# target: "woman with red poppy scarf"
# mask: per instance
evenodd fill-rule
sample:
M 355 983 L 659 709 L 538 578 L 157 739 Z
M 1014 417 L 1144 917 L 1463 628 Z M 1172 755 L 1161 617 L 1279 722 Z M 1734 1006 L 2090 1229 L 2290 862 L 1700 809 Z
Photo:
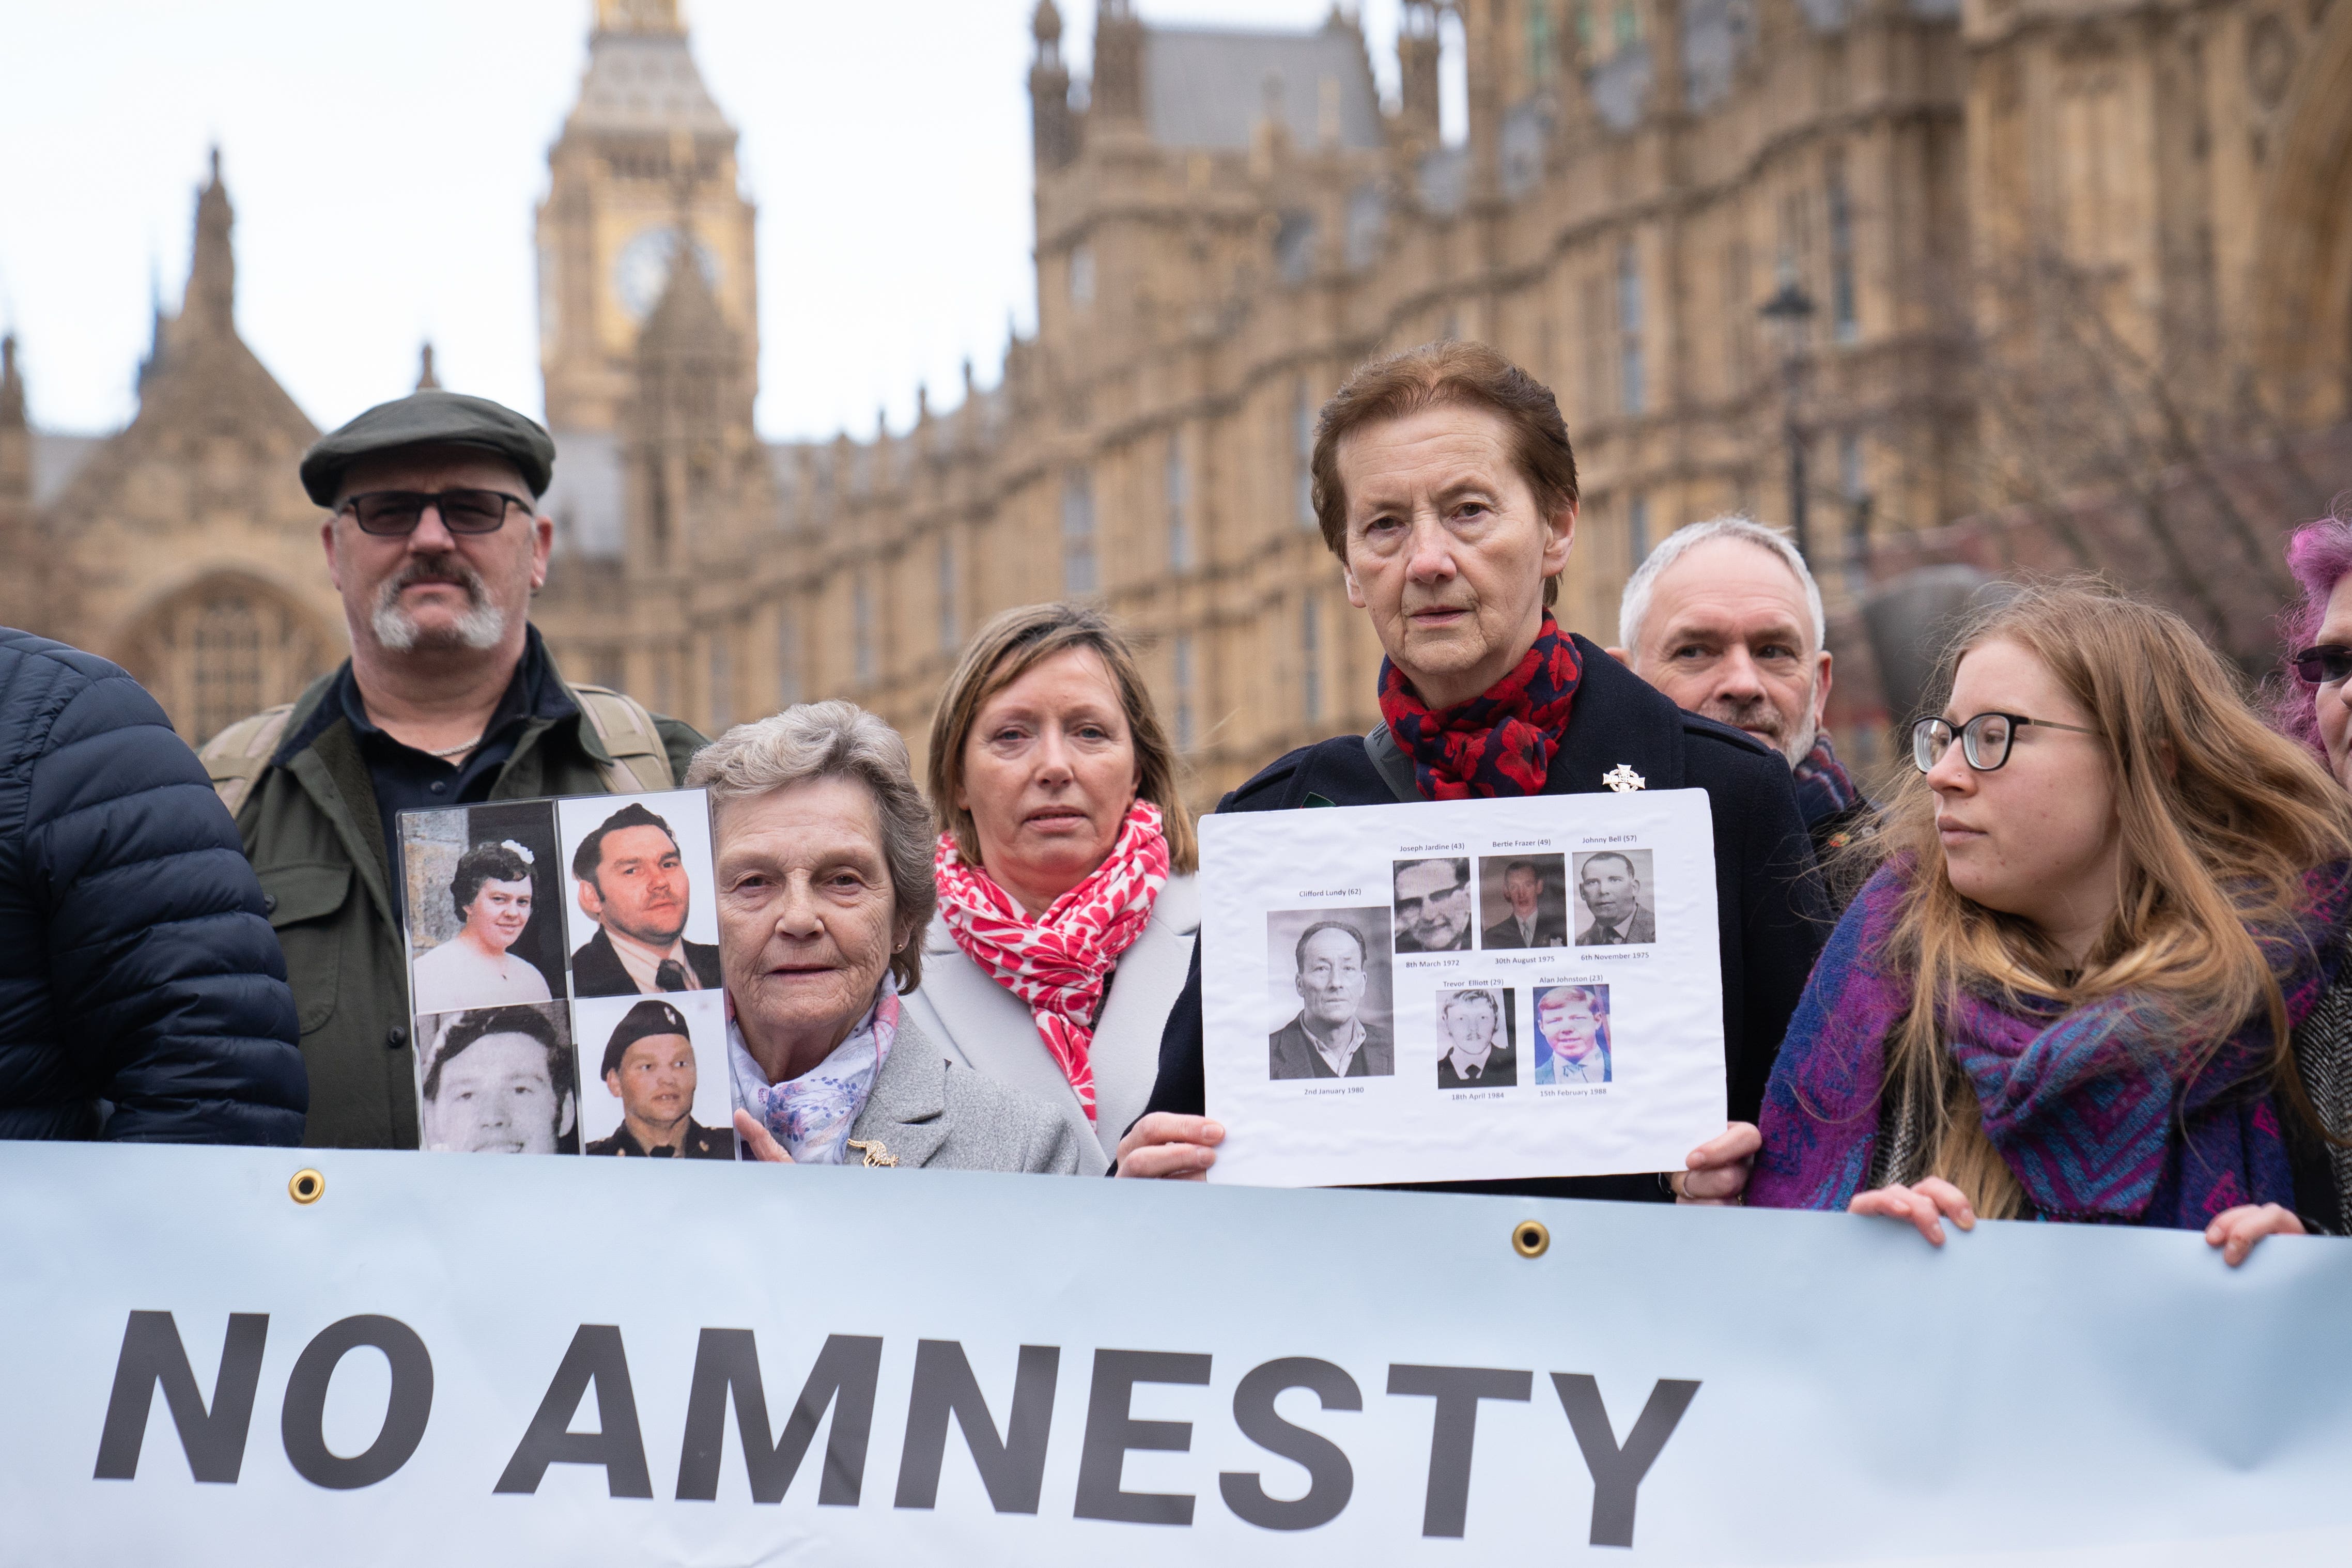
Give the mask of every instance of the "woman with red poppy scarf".
M 1225 798 L 1220 811 L 1593 792 L 1638 779 L 1646 789 L 1703 788 L 1710 797 L 1717 865 L 1729 1123 L 1752 1123 L 1779 1045 L 1827 929 L 1809 841 L 1784 762 L 1740 731 L 1682 711 L 1588 641 L 1559 627 L 1549 610 L 1576 532 L 1578 497 L 1573 455 L 1552 393 L 1487 346 L 1452 340 L 1395 354 L 1360 368 L 1321 411 L 1312 463 L 1315 509 L 1325 543 L 1341 561 L 1349 603 L 1367 612 L 1386 654 L 1380 672 L 1381 727 L 1292 751 Z M 1223 1130 L 1205 1118 L 1199 954 L 1168 1022 L 1154 1094 L 1118 1149 L 1120 1176 L 1199 1178 L 1213 1162 Z M 1757 1145 L 1753 1126 L 1737 1125 L 1691 1154 L 1685 1172 L 1448 1185 L 1448 1189 L 1564 1197 L 1735 1201 Z

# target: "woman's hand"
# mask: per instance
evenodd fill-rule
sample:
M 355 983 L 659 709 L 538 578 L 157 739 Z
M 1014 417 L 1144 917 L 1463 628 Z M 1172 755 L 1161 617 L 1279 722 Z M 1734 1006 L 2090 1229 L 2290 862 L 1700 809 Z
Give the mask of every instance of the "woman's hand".
M 1202 1180 L 1215 1158 L 1214 1146 L 1223 1141 L 1225 1132 L 1220 1124 L 1203 1117 L 1156 1112 L 1143 1117 L 1122 1138 L 1117 1151 L 1117 1175 L 1123 1177 Z
M 734 1113 L 734 1127 L 737 1134 L 755 1160 L 770 1163 L 795 1163 L 765 1126 L 747 1111 L 738 1108 Z
M 2233 1268 L 2242 1265 L 2260 1239 L 2266 1235 L 2303 1235 L 2307 1233 L 2298 1216 L 2277 1203 L 2234 1207 L 2213 1218 L 2203 1233 L 2208 1245 L 2221 1249 L 2225 1263 Z
M 1669 1174 L 1668 1182 L 1678 1203 L 1722 1206 L 1740 1205 L 1761 1140 L 1759 1129 L 1753 1124 L 1730 1123 L 1725 1132 L 1699 1146 L 1686 1157 L 1686 1172 Z
M 1970 1204 L 1956 1186 L 1944 1179 L 1931 1176 L 1909 1186 L 1895 1186 L 1859 1193 L 1850 1201 L 1848 1213 L 1906 1219 L 1933 1245 L 1941 1246 L 1946 1239 L 1940 1219 L 1948 1216 L 1962 1230 L 1972 1230 L 1977 1220 Z

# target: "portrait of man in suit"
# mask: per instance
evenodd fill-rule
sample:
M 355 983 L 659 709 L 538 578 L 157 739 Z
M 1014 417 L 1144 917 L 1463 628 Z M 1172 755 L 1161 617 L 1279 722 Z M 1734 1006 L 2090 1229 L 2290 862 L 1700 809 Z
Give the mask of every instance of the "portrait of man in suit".
M 1393 865 L 1395 950 L 1402 954 L 1466 950 L 1470 946 L 1474 911 L 1471 900 L 1469 862 L 1465 858 L 1397 861 Z
M 722 984 L 718 946 L 687 941 L 684 935 L 691 902 L 691 886 L 674 831 L 666 821 L 639 801 L 630 801 L 580 840 L 572 862 L 579 907 L 600 929 L 571 955 L 574 993 L 582 998 L 716 989 Z
M 1550 855 L 1538 859 L 1489 857 L 1482 862 L 1482 878 L 1492 879 L 1501 868 L 1501 886 L 1507 906 L 1503 917 L 1482 930 L 1480 945 L 1484 949 L 1568 946 L 1568 925 L 1561 856 Z M 1494 883 L 1488 880 L 1485 895 L 1491 908 Z
M 1442 1052 L 1438 1061 L 1438 1086 L 1443 1091 L 1517 1086 L 1516 1054 L 1510 1037 L 1508 992 L 1476 988 L 1442 994 L 1438 1030 Z
M 1577 936 L 1577 946 L 1651 944 L 1656 940 L 1654 915 L 1643 899 L 1643 876 L 1652 854 L 1648 850 L 1626 852 L 1599 852 L 1578 857 L 1579 897 L 1593 919 Z
M 1301 1004 L 1298 1014 L 1270 1036 L 1270 1080 L 1391 1076 L 1394 1071 L 1392 1042 L 1386 1030 L 1364 1020 L 1360 1015 L 1367 988 L 1370 949 L 1360 927 L 1344 920 L 1324 919 L 1308 925 L 1295 945 L 1295 986 Z

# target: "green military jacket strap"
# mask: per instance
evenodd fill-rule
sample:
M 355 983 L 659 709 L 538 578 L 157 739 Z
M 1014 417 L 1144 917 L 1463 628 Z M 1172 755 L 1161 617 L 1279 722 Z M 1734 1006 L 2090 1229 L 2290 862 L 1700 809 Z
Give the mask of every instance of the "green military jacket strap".
M 259 768 L 237 810 L 238 825 L 287 958 L 311 1092 L 305 1142 L 311 1146 L 415 1148 L 418 1145 L 415 1074 L 403 937 L 393 901 L 391 862 L 367 767 L 349 722 L 339 716 L 300 748 Z M 566 685 L 576 712 L 559 717 L 531 716 L 490 791 L 493 800 L 613 793 L 614 779 L 656 784 L 661 770 L 653 758 L 626 759 L 618 767 L 577 688 Z M 668 777 L 679 780 L 704 739 L 688 725 L 653 715 Z M 294 706 L 283 733 L 299 735 L 333 688 L 340 671 L 313 683 Z M 604 727 L 612 728 L 617 716 L 607 700 Z

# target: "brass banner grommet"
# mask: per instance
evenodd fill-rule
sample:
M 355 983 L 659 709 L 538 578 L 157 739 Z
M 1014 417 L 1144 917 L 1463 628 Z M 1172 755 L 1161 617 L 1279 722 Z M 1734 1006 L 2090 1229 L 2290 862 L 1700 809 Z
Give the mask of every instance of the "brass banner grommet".
M 289 1196 L 298 1204 L 306 1206 L 316 1202 L 324 1194 L 324 1175 L 315 1168 L 304 1168 L 294 1175 L 288 1184 Z
M 1533 1259 L 1543 1255 L 1549 1247 L 1549 1238 L 1548 1229 L 1542 1223 L 1533 1220 L 1522 1221 L 1512 1232 L 1511 1242 L 1514 1250 L 1523 1258 Z

